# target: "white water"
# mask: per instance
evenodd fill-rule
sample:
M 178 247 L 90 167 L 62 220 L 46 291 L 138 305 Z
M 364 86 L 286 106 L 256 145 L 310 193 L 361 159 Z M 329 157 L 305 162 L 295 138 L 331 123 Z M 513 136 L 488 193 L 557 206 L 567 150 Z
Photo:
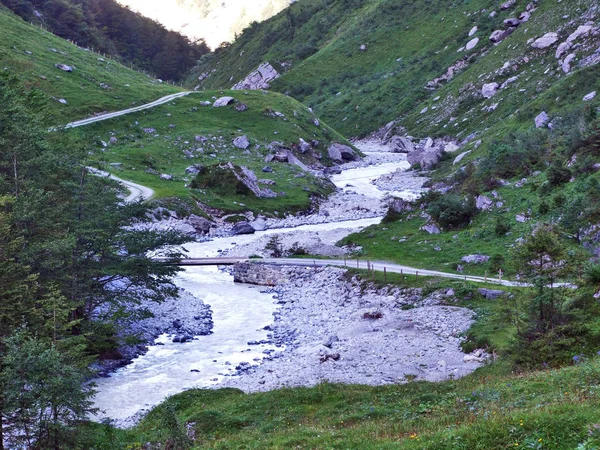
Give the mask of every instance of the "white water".
M 176 284 L 202 299 L 212 307 L 214 324 L 213 335 L 201 336 L 191 343 L 172 343 L 165 335 L 158 340 L 165 345 L 154 346 L 144 355 L 135 359 L 133 363 L 117 371 L 109 378 L 97 380 L 98 391 L 94 404 L 104 412 L 97 417 L 107 417 L 127 425 L 126 419 L 161 402 L 167 397 L 191 388 L 215 386 L 228 373 L 233 372 L 236 364 L 244 361 L 255 364 L 254 358 L 264 358 L 263 350 L 274 347 L 270 345 L 248 346 L 247 341 L 267 339 L 268 332 L 261 328 L 272 323 L 272 316 L 277 308 L 270 294 L 261 293 L 258 287 L 246 285 L 234 284 L 231 276 L 213 267 L 192 267 L 185 270 L 176 280 Z M 193 243 L 186 246 L 189 257 L 217 257 L 221 251 L 252 242 L 263 235 L 289 233 L 300 231 L 323 231 L 337 229 L 347 229 L 349 233 L 380 222 L 381 217 L 344 222 L 335 222 L 284 229 L 272 229 L 250 235 L 219 238 L 203 243 Z M 380 199 L 386 194 L 371 183 L 373 179 L 401 168 L 407 168 L 406 161 L 401 161 L 345 171 L 340 175 L 334 176 L 332 181 L 339 187 L 352 190 L 367 196 Z M 353 184 L 352 188 L 345 188 L 346 184 Z

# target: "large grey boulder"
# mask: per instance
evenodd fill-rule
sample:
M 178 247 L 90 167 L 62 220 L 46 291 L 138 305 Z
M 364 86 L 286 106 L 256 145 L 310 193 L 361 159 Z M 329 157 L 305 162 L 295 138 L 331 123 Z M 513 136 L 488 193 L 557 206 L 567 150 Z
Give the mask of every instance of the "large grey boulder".
M 548 32 L 541 37 L 535 40 L 531 45 L 533 48 L 542 49 L 549 47 L 559 40 L 557 32 Z
M 534 120 L 536 128 L 540 128 L 543 127 L 548 124 L 548 123 L 550 119 L 548 115 L 545 111 L 543 111 L 537 116 L 536 116 Z
M 487 83 L 482 86 L 482 88 L 481 92 L 484 98 L 490 98 L 492 97 L 496 94 L 499 87 L 499 84 L 495 82 L 491 83 Z
M 516 28 L 512 27 L 511 28 L 504 30 L 496 30 L 490 35 L 489 40 L 494 43 L 498 43 L 502 41 L 512 33 L 515 29 Z
M 237 137 L 233 140 L 233 144 L 236 148 L 244 150 L 248 148 L 250 144 L 249 140 L 246 135 L 245 135 Z
M 406 137 L 402 136 L 393 136 L 390 141 L 389 146 L 392 152 L 399 153 L 412 153 L 415 149 L 414 145 L 410 139 Z
M 215 224 L 204 218 L 193 214 L 188 217 L 187 221 L 197 232 L 201 234 L 205 234 L 209 233 L 210 229 Z
M 213 103 L 213 107 L 223 107 L 233 103 L 236 101 L 233 97 L 229 96 L 225 96 L 218 99 Z
M 567 42 L 572 43 L 581 37 L 585 36 L 591 32 L 593 28 L 593 26 L 589 25 L 580 25 L 573 33 L 568 36 L 567 41 Z
M 489 300 L 494 300 L 507 294 L 505 293 L 507 292 L 500 290 L 494 290 L 485 288 L 481 288 L 477 290 L 483 297 Z
M 337 143 L 333 143 L 328 149 L 328 154 L 331 160 L 340 163 L 346 161 L 354 161 L 357 159 L 357 155 L 351 147 L 341 144 Z
M 254 234 L 256 230 L 249 223 L 245 221 L 242 221 L 235 224 L 232 229 L 232 233 L 235 235 L 239 235 Z
M 420 165 L 423 170 L 429 170 L 433 168 L 441 159 L 444 152 L 442 148 L 438 147 L 427 147 L 419 148 L 412 152 L 407 155 L 407 161 L 412 165 Z

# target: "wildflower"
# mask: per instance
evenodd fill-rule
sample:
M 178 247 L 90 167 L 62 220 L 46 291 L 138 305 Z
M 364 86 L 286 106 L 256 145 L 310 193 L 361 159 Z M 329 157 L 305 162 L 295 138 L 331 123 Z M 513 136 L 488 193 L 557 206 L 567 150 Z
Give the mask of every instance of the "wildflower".
M 538 441 L 539 442 L 541 443 L 543 440 L 542 438 L 539 438 Z
M 410 439 L 415 439 L 419 436 L 415 433 L 414 433 L 410 435 Z

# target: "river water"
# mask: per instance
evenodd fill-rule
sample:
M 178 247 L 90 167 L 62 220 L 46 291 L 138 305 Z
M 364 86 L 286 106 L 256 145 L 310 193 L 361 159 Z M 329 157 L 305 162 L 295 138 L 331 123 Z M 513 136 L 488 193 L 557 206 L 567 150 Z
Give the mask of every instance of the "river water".
M 277 352 L 284 350 L 269 344 L 248 346 L 248 342 L 267 339 L 268 332 L 263 328 L 273 322 L 273 314 L 277 308 L 272 296 L 261 287 L 233 283 L 233 276 L 215 267 L 188 267 L 175 280 L 177 285 L 202 299 L 212 307 L 214 325 L 213 334 L 200 337 L 186 344 L 174 343 L 166 336 L 162 336 L 156 341 L 162 345 L 152 346 L 146 354 L 137 358 L 129 365 L 116 371 L 111 377 L 97 380 L 97 393 L 94 399 L 95 406 L 101 410 L 98 418 L 109 418 L 122 425 L 127 425 L 131 423 L 128 419 L 160 403 L 167 397 L 191 388 L 214 386 L 235 371 L 235 366 L 244 360 L 254 364 L 266 356 L 264 350 Z M 345 222 L 335 222 L 335 217 L 331 217 L 331 222 L 314 225 L 305 225 L 293 228 L 272 229 L 250 235 L 218 238 L 208 242 L 187 244 L 188 257 L 215 257 L 222 251 L 258 240 L 262 235 L 310 231 L 347 230 L 346 235 L 380 222 L 381 218 L 371 218 Z M 331 178 L 339 188 L 351 190 L 369 197 L 380 199 L 386 194 L 371 183 L 376 177 L 409 167 L 401 155 L 396 161 L 355 169 L 349 169 Z M 403 197 L 411 197 L 410 192 L 401 193 Z

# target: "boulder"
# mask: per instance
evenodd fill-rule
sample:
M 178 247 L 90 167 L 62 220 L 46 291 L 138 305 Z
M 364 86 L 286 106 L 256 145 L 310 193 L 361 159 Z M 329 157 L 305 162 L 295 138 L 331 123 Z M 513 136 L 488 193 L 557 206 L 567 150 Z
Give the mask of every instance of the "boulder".
M 542 49 L 546 48 L 552 45 L 557 42 L 559 38 L 557 32 L 548 32 L 541 37 L 535 40 L 531 45 L 533 48 Z
M 461 148 L 455 143 L 453 142 L 448 142 L 444 147 L 444 152 L 448 153 L 452 153 L 455 152 Z
M 566 57 L 565 58 L 561 66 L 562 69 L 564 73 L 569 73 L 571 69 L 571 65 L 572 61 L 576 58 L 576 56 L 573 52 Z
M 311 144 L 310 144 L 303 140 L 305 139 L 300 138 L 299 143 L 299 148 L 301 153 L 304 154 L 311 150 L 312 148 Z
M 191 166 L 190 166 L 185 169 L 185 173 L 188 174 L 193 175 L 197 175 L 201 170 L 203 166 L 201 165 L 195 164 Z
M 160 179 L 164 180 L 171 181 L 173 180 L 173 176 L 169 174 L 161 174 L 160 177 Z
M 480 254 L 475 254 L 471 255 L 463 256 L 461 259 L 462 262 L 470 264 L 480 264 L 488 262 L 490 258 L 489 256 Z
M 118 141 L 116 137 L 112 136 L 109 140 L 110 144 L 114 145 L 117 144 Z
M 235 224 L 232 229 L 232 233 L 235 235 L 239 235 L 254 234 L 256 230 L 249 223 L 245 221 L 242 221 Z
M 264 231 L 267 229 L 267 225 L 265 220 L 261 218 L 259 218 L 249 223 L 255 231 Z
M 423 170 L 429 170 L 433 168 L 441 159 L 443 154 L 443 150 L 438 147 L 429 147 L 425 146 L 424 148 L 420 148 L 412 152 L 407 155 L 407 161 L 412 165 L 420 165 Z
M 434 223 L 430 223 L 426 225 L 422 227 L 421 226 L 421 230 L 425 231 L 430 234 L 437 235 L 435 234 L 440 234 L 441 232 L 440 228 L 435 224 Z
M 55 67 L 66 72 L 73 72 L 74 68 L 75 67 L 71 66 L 65 64 L 57 63 L 59 64 L 55 64 Z
M 487 83 L 482 86 L 482 88 L 481 92 L 484 98 L 490 98 L 492 97 L 496 94 L 499 87 L 499 84 L 495 82 L 491 83 Z
M 393 153 L 412 153 L 415 149 L 414 145 L 410 139 L 406 137 L 402 136 L 393 136 L 390 141 L 389 145 Z
M 455 158 L 453 162 L 453 165 L 455 165 L 461 162 L 463 158 L 467 156 L 467 155 L 471 153 L 471 151 L 467 151 L 462 153 Z
M 515 27 L 519 26 L 521 22 L 519 19 L 515 18 L 508 18 L 503 21 L 503 24 L 507 27 Z
M 483 195 L 479 195 L 476 199 L 476 205 L 477 209 L 486 211 L 491 209 L 493 204 L 492 200 L 487 197 Z
M 233 144 L 236 148 L 244 150 L 248 148 L 250 146 L 250 142 L 246 135 L 245 135 L 237 137 L 233 140 Z
M 279 195 L 270 189 L 266 188 L 260 190 L 260 194 L 259 197 L 262 198 L 274 198 L 279 197 L 277 196 Z
M 262 168 L 262 172 L 267 173 L 272 173 L 273 171 L 273 170 L 270 166 L 266 166 Z
M 508 0 L 500 6 L 501 11 L 502 10 L 506 10 L 509 9 L 514 6 L 515 6 L 516 2 L 516 0 Z
M 478 39 L 477 37 L 472 39 L 466 44 L 465 49 L 467 50 L 471 50 L 476 47 L 479 41 L 479 37 Z
M 277 152 L 273 157 L 274 160 L 283 163 L 288 162 L 288 156 L 287 151 L 279 151 L 281 152 Z
M 516 28 L 510 28 L 506 30 L 496 30 L 490 35 L 489 40 L 494 43 L 498 43 L 502 41 L 512 33 L 515 29 Z
M 580 25 L 573 33 L 568 36 L 567 41 L 568 43 L 572 43 L 581 37 L 585 36 L 591 32 L 593 28 L 592 26 L 588 25 Z
M 205 218 L 193 214 L 188 217 L 187 221 L 197 232 L 201 234 L 205 234 L 209 233 L 210 229 L 214 224 Z
M 472 36 L 477 32 L 478 28 L 479 27 L 475 26 L 469 31 L 468 36 L 470 37 Z
M 550 119 L 548 115 L 545 111 L 543 111 L 537 116 L 536 116 L 534 120 L 536 128 L 540 128 L 543 127 L 548 124 L 548 123 Z
M 331 160 L 340 163 L 346 161 L 354 161 L 357 159 L 357 155 L 351 147 L 341 144 L 337 143 L 333 143 L 328 149 L 328 154 Z
M 233 97 L 229 96 L 225 96 L 218 99 L 213 103 L 213 107 L 223 107 L 231 104 L 235 102 L 236 101 Z
M 528 22 L 531 17 L 531 12 L 527 11 L 524 11 L 526 12 L 522 12 L 519 16 L 519 19 L 521 23 Z
M 249 74 L 241 81 L 232 87 L 232 90 L 253 90 L 270 89 L 270 82 L 280 77 L 280 73 L 268 62 L 264 62 L 256 69 Z
M 405 212 L 412 211 L 413 207 L 413 205 L 408 201 L 401 199 L 397 199 L 390 203 L 389 207 L 392 211 L 400 213 L 401 212 Z
M 555 53 L 555 57 L 558 59 L 562 57 L 565 53 L 567 53 L 572 46 L 572 44 L 568 42 L 561 42 L 563 43 L 559 44 Z
M 587 94 L 583 97 L 583 101 L 591 101 L 596 95 L 596 91 L 594 91 Z
M 478 291 L 483 297 L 489 300 L 494 300 L 507 294 L 505 293 L 507 292 L 500 290 L 495 290 L 484 288 L 479 288 Z
M 235 106 L 236 111 L 242 112 L 248 110 L 248 106 L 247 105 L 243 103 L 240 103 Z

